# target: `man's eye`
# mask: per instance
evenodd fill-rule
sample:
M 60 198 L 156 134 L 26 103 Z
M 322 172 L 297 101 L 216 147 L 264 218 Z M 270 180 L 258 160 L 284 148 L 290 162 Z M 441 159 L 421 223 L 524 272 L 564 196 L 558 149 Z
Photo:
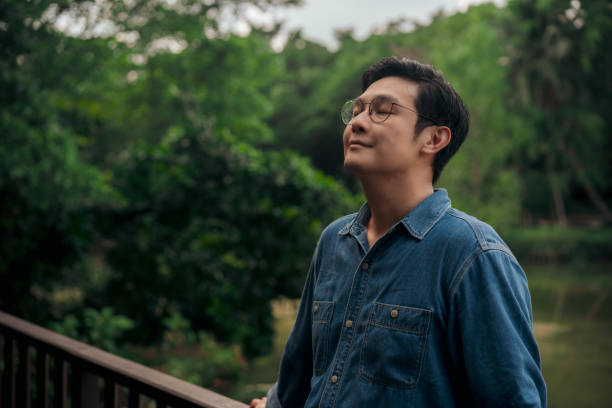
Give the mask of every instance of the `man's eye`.
M 376 101 L 376 102 L 372 107 L 373 111 L 379 114 L 387 114 L 391 112 L 393 104 L 388 101 Z

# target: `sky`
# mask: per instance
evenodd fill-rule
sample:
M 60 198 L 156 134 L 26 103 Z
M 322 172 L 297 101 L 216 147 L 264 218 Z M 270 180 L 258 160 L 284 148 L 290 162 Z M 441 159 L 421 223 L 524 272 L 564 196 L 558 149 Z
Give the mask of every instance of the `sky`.
M 303 5 L 298 7 L 272 9 L 264 14 L 254 9 L 247 10 L 247 16 L 254 21 L 269 23 L 275 20 L 285 21 L 281 34 L 275 41 L 277 47 L 281 47 L 288 33 L 300 27 L 305 38 L 322 43 L 332 50 L 338 46 L 334 36 L 334 30 L 352 28 L 356 38 L 361 39 L 366 38 L 374 29 L 385 27 L 387 22 L 401 18 L 411 21 L 417 20 L 420 24 L 429 22 L 431 15 L 442 9 L 448 13 L 464 11 L 472 4 L 482 3 L 487 0 L 335 0 L 303 0 Z M 504 4 L 503 0 L 494 0 L 497 5 Z M 411 24 L 407 22 L 405 28 L 410 30 Z
M 385 28 L 390 21 L 406 20 L 401 29 L 408 31 L 413 27 L 413 21 L 423 24 L 429 23 L 432 15 L 442 10 L 447 14 L 465 11 L 471 5 L 492 1 L 501 7 L 507 0 L 302 0 L 302 5 L 295 7 L 272 7 L 264 12 L 248 2 L 227 3 L 231 5 L 238 4 L 237 8 L 227 7 L 221 10 L 221 14 L 217 16 L 221 32 L 231 32 L 241 35 L 248 35 L 251 30 L 247 20 L 260 25 L 272 27 L 274 22 L 284 21 L 282 29 L 272 43 L 274 49 L 281 51 L 290 32 L 301 29 L 304 38 L 323 44 L 331 50 L 337 50 L 338 44 L 334 34 L 336 30 L 353 30 L 354 38 L 365 39 L 375 30 Z M 55 25 L 58 30 L 74 36 L 82 36 L 87 25 L 84 17 L 76 17 L 65 11 L 57 19 Z M 178 53 L 187 45 L 173 38 L 161 38 L 159 42 L 160 47 Z M 92 35 L 112 35 L 115 29 L 112 22 L 107 21 L 94 26 Z M 51 18 L 60 10 L 54 3 L 45 13 Z M 100 10 L 96 2 L 91 5 L 91 14 L 95 17 Z M 177 0 L 163 0 L 173 5 Z M 117 33 L 122 38 L 131 33 Z

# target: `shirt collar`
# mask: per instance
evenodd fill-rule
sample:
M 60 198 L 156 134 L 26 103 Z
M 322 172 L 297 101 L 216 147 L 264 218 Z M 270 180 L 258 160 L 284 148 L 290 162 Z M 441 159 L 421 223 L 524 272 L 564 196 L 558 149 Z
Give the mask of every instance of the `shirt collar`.
M 446 190 L 441 188 L 434 190 L 434 193 L 427 197 L 403 218 L 399 221 L 413 237 L 422 240 L 450 207 L 451 203 Z M 367 202 L 365 202 L 353 220 L 342 228 L 338 233 L 342 235 L 351 234 L 356 236 L 366 228 L 370 215 L 370 208 Z

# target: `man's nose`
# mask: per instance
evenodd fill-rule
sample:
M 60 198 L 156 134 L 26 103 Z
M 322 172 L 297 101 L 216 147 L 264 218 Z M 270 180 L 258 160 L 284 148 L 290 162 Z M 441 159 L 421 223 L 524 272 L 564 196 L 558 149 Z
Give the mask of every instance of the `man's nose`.
M 367 110 L 364 110 L 352 118 L 350 122 L 351 130 L 355 133 L 360 133 L 365 132 L 370 121 L 369 115 Z

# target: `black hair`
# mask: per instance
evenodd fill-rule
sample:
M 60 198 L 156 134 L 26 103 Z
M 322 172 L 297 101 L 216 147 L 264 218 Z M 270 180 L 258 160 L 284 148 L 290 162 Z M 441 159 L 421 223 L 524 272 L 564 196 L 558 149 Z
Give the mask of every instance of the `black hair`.
M 363 74 L 361 79 L 363 92 L 373 83 L 385 77 L 396 76 L 410 80 L 418 84 L 418 94 L 414 104 L 419 115 L 415 128 L 415 134 L 417 135 L 428 126 L 435 125 L 447 126 L 451 132 L 451 142 L 436 154 L 433 163 L 433 184 L 437 181 L 443 168 L 457 151 L 465 139 L 469 129 L 470 114 L 462 99 L 448 82 L 446 82 L 441 72 L 436 70 L 430 65 L 426 65 L 407 58 L 389 57 L 383 59 L 369 67 Z

